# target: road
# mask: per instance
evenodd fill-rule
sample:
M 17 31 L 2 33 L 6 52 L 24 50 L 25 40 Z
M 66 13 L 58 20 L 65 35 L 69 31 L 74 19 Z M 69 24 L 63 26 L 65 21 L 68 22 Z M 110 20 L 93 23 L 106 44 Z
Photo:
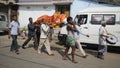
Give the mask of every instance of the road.
M 78 62 L 77 64 L 72 63 L 70 59 L 71 57 L 72 56 L 68 55 L 68 60 L 62 60 L 62 58 L 64 51 L 65 48 L 62 46 L 58 44 L 58 42 L 57 38 L 54 38 L 52 42 L 51 43 L 51 47 L 55 55 L 56 56 L 48 56 L 48 54 L 44 51 L 43 50 L 42 54 L 37 54 L 37 52 L 33 49 L 32 45 L 33 47 L 33 41 L 30 41 L 27 46 L 29 48 L 25 49 L 20 48 L 20 54 L 18 55 L 14 54 L 16 53 L 11 53 L 10 51 L 10 47 L 12 39 L 8 39 L 7 36 L 8 35 L 0 35 L 0 68 L 120 68 L 120 53 L 109 52 L 105 55 L 105 59 L 103 60 L 99 60 L 101 59 L 96 58 L 97 52 L 97 50 L 90 49 L 84 48 L 88 56 L 87 58 L 82 58 L 82 57 L 79 51 L 78 52 L 78 48 L 76 51 L 75 58 Z M 24 40 L 20 37 L 18 37 L 18 44 L 21 46 L 25 40 Z

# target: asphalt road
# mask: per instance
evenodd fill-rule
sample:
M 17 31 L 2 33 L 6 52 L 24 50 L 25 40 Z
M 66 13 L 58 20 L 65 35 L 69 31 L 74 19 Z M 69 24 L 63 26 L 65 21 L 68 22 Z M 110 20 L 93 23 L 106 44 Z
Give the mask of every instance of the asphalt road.
M 58 42 L 57 38 L 54 38 L 52 42 L 51 43 L 51 47 L 55 55 L 56 56 L 50 56 L 45 52 L 47 51 L 43 51 L 42 54 L 37 54 L 37 53 L 33 48 L 33 41 L 30 41 L 27 46 L 29 48 L 25 49 L 20 48 L 20 54 L 18 55 L 14 54 L 16 53 L 11 53 L 10 51 L 10 47 L 12 39 L 8 39 L 7 36 L 8 35 L 0 35 L 0 68 L 120 68 L 120 53 L 118 51 L 116 52 L 115 53 L 113 49 L 112 49 L 105 55 L 105 59 L 103 60 L 96 58 L 97 52 L 96 48 L 86 47 L 84 49 L 86 52 L 88 56 L 87 58 L 82 58 L 82 56 L 80 52 L 79 52 L 77 48 L 75 56 L 76 61 L 78 61 L 78 63 L 76 64 L 72 63 L 71 60 L 71 55 L 68 55 L 68 60 L 62 60 L 62 58 L 64 51 L 65 48 L 61 45 L 58 44 Z M 24 40 L 20 37 L 18 37 L 18 44 L 21 46 L 25 40 Z M 90 46 L 89 44 L 86 45 Z

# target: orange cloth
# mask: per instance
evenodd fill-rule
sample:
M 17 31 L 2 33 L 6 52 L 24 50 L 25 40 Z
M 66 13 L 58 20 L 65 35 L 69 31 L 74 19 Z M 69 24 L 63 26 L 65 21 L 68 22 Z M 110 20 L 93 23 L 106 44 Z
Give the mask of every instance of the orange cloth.
M 37 18 L 36 23 L 41 23 L 42 19 L 44 18 L 46 21 L 46 23 L 50 23 L 55 27 L 59 25 L 60 24 L 62 24 L 64 19 L 68 17 L 67 16 L 66 14 L 55 14 L 51 16 L 45 15 L 38 17 L 38 20 Z
M 42 15 L 44 16 L 41 16 L 38 18 L 36 22 L 39 23 L 41 23 L 42 19 L 45 19 L 46 21 L 46 23 L 50 23 L 50 19 L 51 17 L 47 15 Z

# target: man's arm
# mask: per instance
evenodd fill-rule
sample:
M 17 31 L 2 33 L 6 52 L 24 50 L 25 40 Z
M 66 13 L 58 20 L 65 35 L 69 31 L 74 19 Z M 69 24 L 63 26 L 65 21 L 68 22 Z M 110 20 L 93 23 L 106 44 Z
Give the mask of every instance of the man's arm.
M 82 33 L 81 28 L 79 31 L 79 27 L 76 26 L 77 31 L 78 29 L 79 34 L 83 35 L 87 37 L 89 37 L 89 35 Z
M 11 28 L 9 28 L 8 31 L 8 39 L 10 39 L 11 35 Z
M 102 27 L 99 31 L 100 35 L 105 37 L 109 37 L 108 36 L 105 32 L 103 28 Z
M 20 35 L 20 28 L 18 28 L 18 35 Z
M 12 25 L 10 22 L 8 29 L 8 39 L 10 39 L 11 35 L 11 31 Z
M 47 33 L 49 30 L 49 26 L 46 27 L 46 25 L 42 25 L 41 27 L 44 32 Z

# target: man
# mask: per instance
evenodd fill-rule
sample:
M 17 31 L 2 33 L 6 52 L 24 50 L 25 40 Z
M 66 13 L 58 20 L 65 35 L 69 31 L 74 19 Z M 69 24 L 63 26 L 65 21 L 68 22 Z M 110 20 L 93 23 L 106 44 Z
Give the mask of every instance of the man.
M 73 22 L 73 18 L 72 17 L 68 17 L 67 20 L 68 24 L 67 25 L 67 30 L 68 34 L 66 40 L 66 48 L 64 53 L 63 60 L 67 60 L 66 59 L 68 52 L 68 51 L 71 46 L 72 50 L 71 54 L 72 58 L 72 62 L 74 63 L 77 63 L 75 60 L 74 56 L 75 52 L 75 42 L 74 35 L 74 31 L 78 31 L 75 29 L 75 24 Z
M 33 43 L 36 44 L 35 31 L 35 25 L 33 24 L 33 20 L 30 16 L 29 20 L 28 29 L 28 39 L 23 43 L 22 48 L 25 49 L 27 48 L 25 47 L 32 38 L 34 38 L 34 40 L 35 42 Z M 35 49 L 35 45 L 34 46 Z
M 35 50 L 37 50 L 39 45 L 41 32 L 41 24 L 36 22 L 35 24 L 36 30 L 35 28 L 35 32 L 36 44 L 33 46 L 35 46 Z
M 89 37 L 89 35 L 83 34 L 81 30 L 82 29 L 81 26 L 83 24 L 82 19 L 79 19 L 77 25 L 75 25 L 75 27 L 77 30 L 77 32 L 74 32 L 74 37 L 77 44 L 78 49 L 80 50 L 83 56 L 83 58 L 86 58 L 87 56 L 84 50 L 83 49 L 81 44 L 80 43 L 80 35 L 85 35 L 83 36 Z
M 12 19 L 13 17 L 13 21 L 10 23 L 9 28 L 9 33 L 8 38 L 10 39 L 11 36 L 12 38 L 12 42 L 10 51 L 13 52 L 15 51 L 16 54 L 19 54 L 19 49 L 18 51 L 19 45 L 18 47 L 17 37 L 19 33 L 19 29 L 20 25 L 17 20 L 17 16 L 13 16 Z
M 53 56 L 54 55 L 51 50 L 50 45 L 49 39 L 48 36 L 48 32 L 50 28 L 49 27 L 46 23 L 45 19 L 42 19 L 41 26 L 41 33 L 40 40 L 40 44 L 38 48 L 38 53 L 40 54 L 41 53 L 41 49 L 44 44 L 45 46 L 47 51 L 50 56 Z
M 107 31 L 105 27 L 106 27 L 106 22 L 104 21 L 101 22 L 101 27 L 99 29 L 99 42 L 98 49 L 98 53 L 97 57 L 101 59 L 104 59 L 103 55 L 104 56 L 103 54 L 106 52 L 107 52 L 107 44 L 106 39 L 108 36 L 108 35 Z
M 63 23 L 61 26 L 61 28 L 58 34 L 58 39 L 60 43 L 60 44 L 64 44 L 65 46 L 66 42 L 67 34 L 67 28 L 66 30 L 67 26 L 67 25 Z
M 54 33 L 54 29 L 52 24 L 50 22 L 49 27 L 50 27 L 48 36 L 49 38 L 50 43 L 52 40 L 53 35 Z

